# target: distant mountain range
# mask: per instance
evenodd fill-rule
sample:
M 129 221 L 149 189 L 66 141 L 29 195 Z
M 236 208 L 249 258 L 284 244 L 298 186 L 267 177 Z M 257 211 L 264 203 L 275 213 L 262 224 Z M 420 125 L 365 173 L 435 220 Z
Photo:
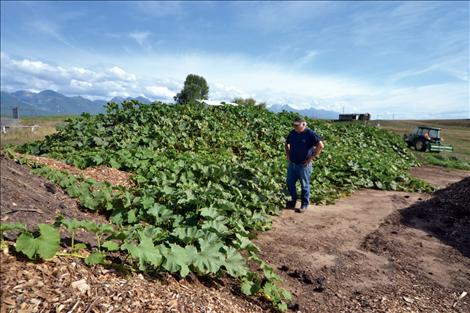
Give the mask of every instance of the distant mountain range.
M 20 116 L 34 116 L 57 115 L 76 115 L 85 112 L 92 114 L 105 113 L 104 105 L 108 102 L 115 102 L 120 104 L 125 100 L 137 100 L 142 103 L 148 104 L 153 101 L 143 97 L 138 97 L 134 98 L 130 97 L 125 98 L 121 97 L 114 97 L 108 101 L 104 100 L 92 100 L 79 96 L 68 97 L 52 90 L 46 90 L 36 93 L 22 90 L 10 93 L 1 90 L 0 107 L 2 116 L 12 116 L 12 108 L 19 106 Z M 299 110 L 293 108 L 288 105 L 274 105 L 267 108 L 274 112 L 282 112 L 283 110 L 295 112 L 305 116 L 321 119 L 337 119 L 339 113 L 332 111 L 314 109 L 314 108 Z
M 69 97 L 54 91 L 46 90 L 36 93 L 22 90 L 10 93 L 2 91 L 0 100 L 1 106 L 1 116 L 12 116 L 12 108 L 19 106 L 20 116 L 34 116 L 57 115 L 76 115 L 85 112 L 93 114 L 105 113 L 104 105 L 109 101 L 103 100 L 92 100 L 79 96 L 75 96 Z M 151 103 L 152 101 L 143 97 L 132 98 L 114 97 L 108 102 L 115 102 L 120 104 L 125 100 L 135 99 L 142 103 Z
M 339 112 L 331 111 L 320 109 L 311 108 L 305 109 L 295 109 L 288 105 L 273 105 L 268 108 L 270 111 L 278 113 L 279 112 L 285 111 L 296 112 L 300 114 L 301 115 L 306 116 L 311 118 L 322 119 L 333 119 L 335 120 L 339 118 Z
M 88 112 L 92 114 L 96 114 L 104 112 L 103 105 L 107 102 L 103 100 L 97 100 L 93 101 L 80 96 L 68 97 L 54 91 L 46 90 L 38 93 L 26 91 L 18 91 L 11 93 L 2 91 L 0 100 L 1 106 L 1 115 L 12 115 L 12 107 L 19 107 L 20 116 L 28 116 L 61 115 L 71 115 L 80 114 L 83 112 Z

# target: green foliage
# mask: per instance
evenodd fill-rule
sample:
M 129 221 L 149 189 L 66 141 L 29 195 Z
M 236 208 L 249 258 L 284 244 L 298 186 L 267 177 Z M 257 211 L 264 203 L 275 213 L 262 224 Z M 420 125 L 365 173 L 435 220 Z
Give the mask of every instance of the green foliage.
M 235 103 L 239 105 L 257 106 L 263 109 L 266 109 L 266 104 L 265 102 L 257 103 L 257 101 L 255 99 L 251 98 L 245 98 L 247 99 L 241 98 L 236 98 L 232 101 Z
M 27 229 L 25 225 L 21 223 L 17 222 L 13 223 L 0 223 L 0 232 L 3 236 L 4 231 L 5 232 L 14 230 L 27 231 Z
M 439 153 L 440 154 L 434 153 L 429 153 L 416 152 L 419 158 L 424 162 L 428 164 L 446 167 L 451 168 L 466 170 L 470 170 L 470 161 L 464 160 L 463 158 L 459 158 L 454 155 L 451 155 L 445 152 Z
M 209 89 L 208 85 L 205 79 L 201 76 L 193 74 L 189 74 L 185 80 L 183 89 L 173 98 L 178 104 L 194 102 L 196 100 L 208 100 Z
M 224 261 L 223 265 L 229 274 L 234 277 L 241 277 L 245 276 L 248 272 L 248 268 L 246 266 L 244 258 L 242 256 L 235 248 L 231 247 L 227 247 L 225 263 Z
M 223 245 L 220 241 L 218 243 L 200 239 L 198 243 L 200 248 L 195 258 L 194 264 L 198 272 L 202 274 L 217 273 L 222 265 L 224 264 L 224 256 L 221 251 Z
M 141 104 L 135 101 L 127 101 L 120 107 L 116 104 L 107 104 L 107 113 L 95 116 L 85 115 L 68 122 L 56 133 L 39 142 L 18 147 L 19 152 L 53 157 L 82 168 L 99 165 L 109 166 L 133 173 L 134 188 L 117 187 L 42 167 L 33 170 L 60 185 L 68 194 L 79 199 L 82 206 L 90 210 L 103 212 L 116 227 L 78 221 L 62 221 L 63 227 L 74 233 L 78 228 L 97 234 L 98 247 L 88 259 L 88 263 L 104 262 L 107 251 L 126 251 L 141 270 L 167 271 L 185 276 L 191 271 L 203 275 L 219 275 L 226 273 L 240 279 L 242 291 L 247 294 L 261 293 L 279 308 L 284 309 L 289 295 L 276 285 L 280 278 L 271 267 L 256 256 L 259 249 L 249 239 L 255 231 L 265 230 L 271 228 L 271 215 L 279 213 L 286 199 L 285 178 L 287 165 L 283 150 L 286 135 L 296 114 L 285 112 L 276 114 L 252 105 L 208 107 L 195 103 L 189 105 Z M 431 189 L 428 185 L 409 176 L 406 171 L 419 163 L 399 137 L 382 130 L 362 124 L 340 124 L 306 119 L 310 126 L 323 137 L 326 147 L 315 165 L 312 175 L 312 203 L 329 203 L 359 188 L 411 191 L 426 191 Z M 250 255 L 249 262 L 257 263 L 261 274 L 249 272 L 246 259 L 239 253 L 243 250 Z
M 103 253 L 99 251 L 94 251 L 84 260 L 87 265 L 89 265 L 102 264 L 104 261 L 106 257 L 107 256 Z
M 175 273 L 179 272 L 182 277 L 185 277 L 190 271 L 189 266 L 192 260 L 192 256 L 195 252 L 195 248 L 193 246 L 189 245 L 184 248 L 176 244 L 170 244 L 169 247 L 161 246 L 160 250 L 164 257 L 163 268 L 170 272 Z
M 162 255 L 158 249 L 154 245 L 152 239 L 147 236 L 144 231 L 138 232 L 140 241 L 138 245 L 131 242 L 124 243 L 121 247 L 122 250 L 127 250 L 134 259 L 138 261 L 139 265 L 139 269 L 145 270 L 148 265 L 153 265 L 151 266 L 158 267 L 162 262 Z
M 36 237 L 32 234 L 27 232 L 24 232 L 17 238 L 15 246 L 17 252 L 21 252 L 27 256 L 31 259 L 36 259 L 38 256 L 46 260 L 52 258 L 56 253 L 59 247 L 60 239 L 59 231 L 53 227 L 49 225 L 45 224 L 38 224 L 40 236 Z

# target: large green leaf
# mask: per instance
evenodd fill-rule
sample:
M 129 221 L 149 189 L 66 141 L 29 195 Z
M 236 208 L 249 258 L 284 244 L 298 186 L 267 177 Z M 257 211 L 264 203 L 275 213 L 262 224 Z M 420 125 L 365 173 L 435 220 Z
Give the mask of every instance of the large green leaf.
M 53 227 L 49 225 L 45 224 L 38 224 L 40 234 L 39 237 L 35 238 L 29 233 L 23 233 L 17 238 L 15 246 L 17 251 L 25 254 L 28 258 L 33 259 L 38 256 L 45 260 L 50 259 L 57 253 L 59 247 L 60 239 L 59 231 Z
M 34 238 L 31 234 L 27 233 L 23 233 L 18 237 L 16 241 L 15 246 L 17 252 L 21 252 L 26 255 L 29 259 L 34 259 L 35 256 L 37 251 L 38 245 Z
M 130 242 L 124 243 L 121 247 L 122 250 L 127 250 L 132 257 L 137 261 L 139 265 L 139 269 L 145 270 L 148 264 L 152 265 L 155 267 L 159 267 L 162 261 L 162 256 L 158 248 L 154 246 L 152 239 L 148 237 L 142 232 L 139 233 L 140 239 L 140 244 L 136 245 Z
M 198 240 L 199 246 L 199 250 L 194 258 L 193 263 L 196 268 L 199 272 L 203 274 L 207 274 L 211 273 L 213 274 L 217 273 L 224 262 L 224 255 L 220 251 L 223 245 L 220 243 L 212 243 L 201 239 Z
M 85 259 L 85 263 L 88 265 L 92 265 L 101 264 L 103 263 L 106 257 L 107 256 L 103 253 L 98 251 L 94 251 Z
M 161 251 L 165 259 L 163 266 L 167 271 L 175 273 L 175 272 L 179 272 L 182 277 L 184 277 L 190 272 L 189 267 L 193 260 L 193 258 L 197 251 L 194 246 L 187 246 L 184 248 L 178 245 L 174 244 L 170 244 L 168 248 L 164 247 L 160 247 L 160 251 Z
M 226 255 L 226 259 L 223 265 L 226 269 L 229 274 L 234 277 L 238 277 L 246 275 L 248 271 L 245 260 L 242 256 L 236 249 L 231 247 L 227 247 Z

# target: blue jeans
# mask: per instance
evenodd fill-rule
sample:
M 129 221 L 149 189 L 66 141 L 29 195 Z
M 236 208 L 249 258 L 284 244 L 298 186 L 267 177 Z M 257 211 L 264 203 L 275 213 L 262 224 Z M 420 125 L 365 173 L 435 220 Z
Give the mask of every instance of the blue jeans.
M 287 184 L 289 192 L 292 198 L 292 201 L 297 202 L 297 197 L 296 184 L 297 180 L 300 180 L 301 186 L 301 202 L 303 206 L 308 205 L 310 196 L 310 177 L 312 170 L 312 161 L 306 166 L 303 164 L 298 164 L 291 162 L 289 162 L 287 174 Z

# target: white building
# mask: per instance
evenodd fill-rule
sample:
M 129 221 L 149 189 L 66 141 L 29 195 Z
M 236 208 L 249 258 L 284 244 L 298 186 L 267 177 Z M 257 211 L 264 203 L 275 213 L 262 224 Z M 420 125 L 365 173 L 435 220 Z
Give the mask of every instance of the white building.
M 221 106 L 226 104 L 228 105 L 232 105 L 237 106 L 238 104 L 226 101 L 208 100 L 195 100 L 201 103 L 205 104 L 209 106 Z

